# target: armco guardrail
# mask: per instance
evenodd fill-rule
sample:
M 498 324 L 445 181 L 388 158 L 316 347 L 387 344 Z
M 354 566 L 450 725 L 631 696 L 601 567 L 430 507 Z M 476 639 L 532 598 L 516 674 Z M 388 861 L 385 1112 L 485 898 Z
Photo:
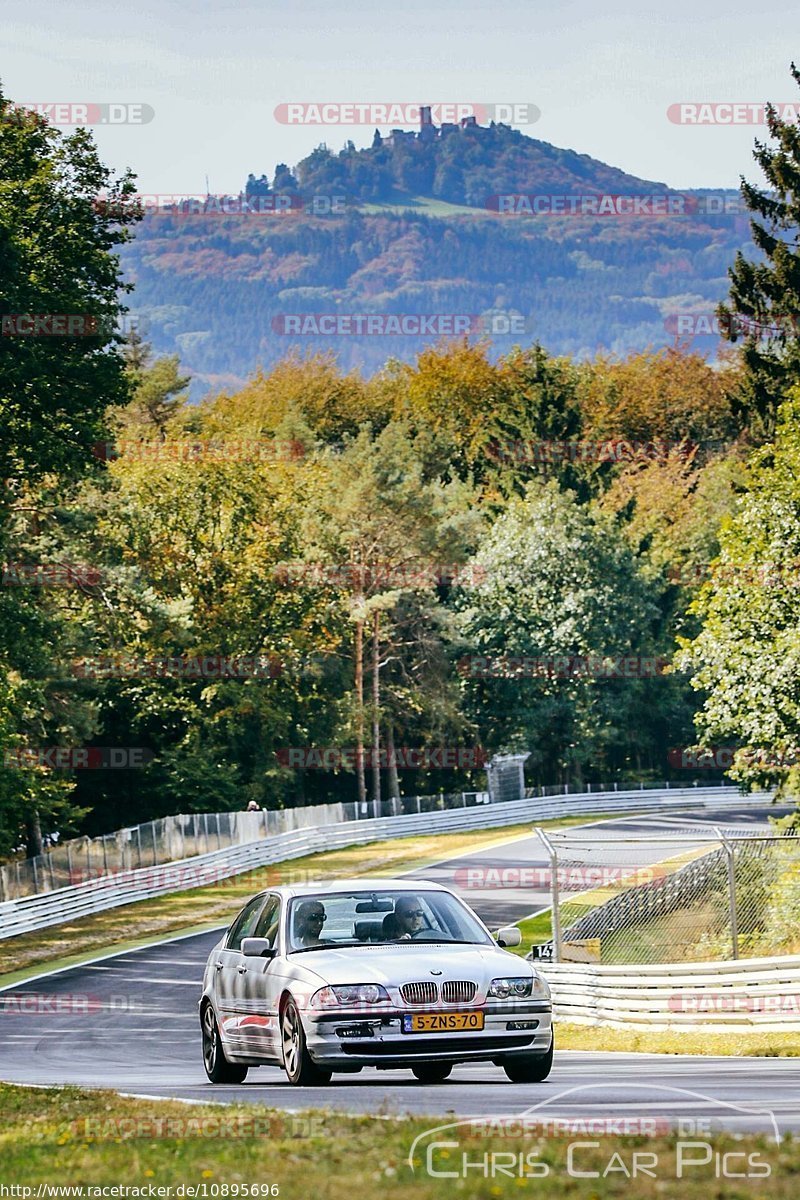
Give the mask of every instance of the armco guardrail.
M 344 846 L 416 834 L 490 828 L 550 819 L 561 815 L 624 812 L 713 807 L 743 800 L 737 788 L 691 788 L 656 791 L 635 790 L 527 799 L 435 812 L 417 813 L 316 825 L 166 864 L 115 873 L 41 894 L 0 903 L 0 939 L 30 932 L 124 904 L 208 884 L 254 868 Z M 769 794 L 747 796 L 748 805 L 771 802 Z
M 539 965 L 552 988 L 555 1018 L 577 1024 L 648 1030 L 678 1030 L 697 1026 L 709 1032 L 754 1031 L 771 1032 L 800 1030 L 800 955 L 733 962 L 615 965 L 569 964 Z
M 175 814 L 98 836 L 59 840 L 44 853 L 30 858 L 16 859 L 0 866 L 0 902 L 48 892 L 109 874 L 159 865 L 238 846 L 300 828 L 363 819 L 433 812 L 520 799 L 518 777 L 516 792 L 499 796 L 497 787 L 489 792 L 462 792 L 387 798 L 361 805 L 351 801 L 274 810 L 209 812 Z M 525 798 L 530 798 L 632 790 L 630 785 L 615 783 L 611 786 L 588 783 L 582 787 L 568 784 L 543 786 L 525 791 Z M 674 786 L 681 790 L 682 785 L 647 781 L 634 790 L 660 790 Z

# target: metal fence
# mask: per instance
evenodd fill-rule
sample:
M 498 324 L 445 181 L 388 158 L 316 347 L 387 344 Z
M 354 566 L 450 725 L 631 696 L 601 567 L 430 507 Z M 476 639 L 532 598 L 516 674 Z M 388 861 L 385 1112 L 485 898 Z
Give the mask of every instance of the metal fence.
M 606 839 L 601 831 L 567 830 L 549 834 L 537 829 L 544 852 L 538 883 L 548 891 L 551 908 L 540 917 L 535 956 L 557 962 L 616 964 L 690 962 L 797 953 L 800 949 L 800 838 L 765 829 L 765 822 L 752 830 L 664 820 L 664 831 L 620 833 Z
M 57 844 L 38 857 L 14 860 L 0 867 L 0 902 L 44 893 L 108 875 L 165 864 L 245 844 L 282 833 L 334 823 L 468 808 L 505 800 L 505 796 L 481 792 L 462 792 L 386 799 L 378 804 L 341 803 L 248 813 L 240 812 L 178 814 L 113 832 L 100 837 L 73 839 Z M 631 785 L 616 784 L 560 785 L 526 789 L 525 798 L 638 791 L 687 790 L 684 784 L 661 782 Z

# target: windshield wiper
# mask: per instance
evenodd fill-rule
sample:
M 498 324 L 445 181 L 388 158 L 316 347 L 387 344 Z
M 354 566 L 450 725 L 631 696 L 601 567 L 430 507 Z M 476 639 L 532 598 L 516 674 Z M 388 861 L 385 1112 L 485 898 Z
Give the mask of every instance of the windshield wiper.
M 338 943 L 331 943 L 298 947 L 289 951 L 289 955 L 301 952 L 308 952 L 324 950 L 331 950 L 341 948 L 348 948 L 368 944 L 355 940 L 353 941 Z

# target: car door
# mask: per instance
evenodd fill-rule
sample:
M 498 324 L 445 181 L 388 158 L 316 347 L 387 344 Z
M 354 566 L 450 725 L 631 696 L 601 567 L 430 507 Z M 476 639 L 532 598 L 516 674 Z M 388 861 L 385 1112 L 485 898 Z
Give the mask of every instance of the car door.
M 217 953 L 214 964 L 217 1014 L 223 1039 L 235 1053 L 248 1053 L 248 1031 L 246 1019 L 249 1011 L 247 992 L 247 977 L 249 960 L 240 953 L 241 939 L 252 935 L 267 898 L 260 894 L 247 903 L 230 927 L 222 947 Z
M 273 959 L 240 955 L 245 969 L 241 976 L 245 983 L 245 1013 L 242 1023 L 242 1031 L 249 1052 L 258 1057 L 280 1059 L 278 1016 L 278 1004 L 281 990 L 279 972 Z M 269 894 L 250 936 L 264 938 L 273 949 L 277 946 L 281 914 L 281 897 L 276 894 Z

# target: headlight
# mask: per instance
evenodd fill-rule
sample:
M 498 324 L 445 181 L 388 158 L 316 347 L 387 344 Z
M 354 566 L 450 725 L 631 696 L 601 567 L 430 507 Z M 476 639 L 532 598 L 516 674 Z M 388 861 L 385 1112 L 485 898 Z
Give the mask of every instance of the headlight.
M 529 998 L 548 999 L 550 995 L 549 987 L 544 979 L 537 975 L 532 977 L 507 977 L 493 979 L 488 990 L 489 997 L 500 999 L 516 999 Z
M 325 986 L 313 995 L 310 1002 L 311 1007 L 321 1007 L 325 1008 L 358 1005 L 371 1005 L 390 1002 L 390 998 L 385 988 L 381 985 L 369 983 L 365 984 Z

